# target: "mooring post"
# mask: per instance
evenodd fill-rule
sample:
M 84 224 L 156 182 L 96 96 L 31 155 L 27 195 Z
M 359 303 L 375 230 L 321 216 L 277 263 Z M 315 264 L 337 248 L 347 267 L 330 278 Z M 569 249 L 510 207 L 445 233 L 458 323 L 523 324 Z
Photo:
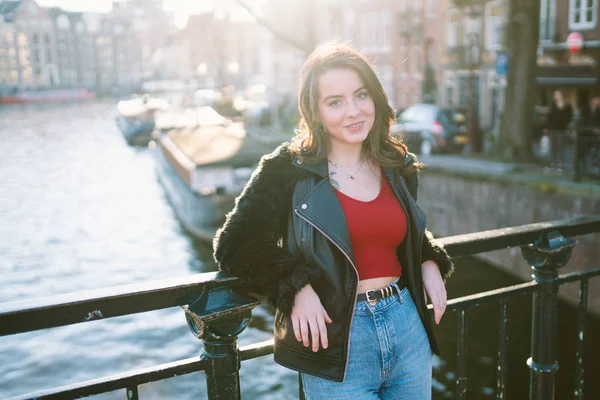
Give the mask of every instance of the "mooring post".
M 521 247 L 522 254 L 532 269 L 532 277 L 540 286 L 540 290 L 533 293 L 532 312 L 531 356 L 527 361 L 530 371 L 530 392 L 529 399 L 534 400 L 550 400 L 555 398 L 555 373 L 559 366 L 556 357 L 557 314 L 557 303 L 558 285 L 556 281 L 559 269 L 567 263 L 577 242 L 564 237 L 557 231 L 543 233 L 540 238 L 532 244 Z
M 209 366 L 205 372 L 208 392 L 208 400 L 240 400 L 239 371 L 241 364 L 237 342 L 237 337 L 247 326 L 251 317 L 251 310 L 260 303 L 254 297 L 237 294 L 227 282 L 219 285 L 205 288 L 200 296 L 192 303 L 184 307 L 187 322 L 190 329 L 195 336 L 203 340 L 205 348 L 201 358 L 209 361 Z

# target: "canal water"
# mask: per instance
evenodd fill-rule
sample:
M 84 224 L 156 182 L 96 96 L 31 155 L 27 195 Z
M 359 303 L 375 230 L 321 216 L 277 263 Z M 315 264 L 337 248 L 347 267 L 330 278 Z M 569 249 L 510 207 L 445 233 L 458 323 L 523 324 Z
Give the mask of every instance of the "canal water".
M 181 228 L 157 179 L 150 150 L 129 148 L 114 125 L 115 99 L 99 99 L 87 103 L 0 107 L 0 303 L 211 271 L 215 269 L 209 246 L 195 241 Z M 0 399 L 7 397 L 196 356 L 202 352 L 202 344 L 189 332 L 181 308 L 154 312 L 0 338 Z M 495 399 L 498 328 L 498 306 L 482 306 L 469 312 L 469 399 Z M 525 362 L 529 353 L 530 299 L 523 297 L 510 302 L 508 399 L 527 399 L 529 374 Z M 277 365 L 268 356 L 242 363 L 241 384 L 244 399 L 297 399 L 297 375 Z M 447 290 L 452 297 L 517 283 L 513 278 L 475 260 L 461 260 Z M 437 329 L 443 357 L 435 359 L 434 399 L 452 398 L 455 378 L 456 316 L 449 313 Z M 559 359 L 561 366 L 557 378 L 557 399 L 572 398 L 572 375 L 574 358 L 575 318 L 572 307 L 560 304 Z M 140 386 L 140 396 L 144 399 L 197 399 L 206 397 L 204 373 L 196 373 Z M 253 312 L 252 325 L 239 337 L 241 346 L 271 338 L 272 313 L 262 307 Z M 586 359 L 586 398 L 600 398 L 599 384 L 592 381 L 600 370 L 598 345 L 588 340 Z M 589 319 L 588 339 L 600 335 L 599 321 Z M 124 390 L 100 395 L 95 399 L 124 399 Z

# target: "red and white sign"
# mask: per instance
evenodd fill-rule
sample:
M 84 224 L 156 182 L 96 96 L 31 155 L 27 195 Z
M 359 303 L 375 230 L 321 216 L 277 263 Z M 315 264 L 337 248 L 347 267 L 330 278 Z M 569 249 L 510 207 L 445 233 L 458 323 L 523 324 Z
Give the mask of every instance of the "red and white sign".
M 570 53 L 575 53 L 579 52 L 583 45 L 583 37 L 580 33 L 576 32 L 573 32 L 568 35 L 566 42 L 567 47 Z

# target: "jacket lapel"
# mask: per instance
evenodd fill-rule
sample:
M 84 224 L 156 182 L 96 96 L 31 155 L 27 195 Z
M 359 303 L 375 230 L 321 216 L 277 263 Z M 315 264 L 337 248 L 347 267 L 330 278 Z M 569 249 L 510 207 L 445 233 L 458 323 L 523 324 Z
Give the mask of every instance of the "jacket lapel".
M 323 178 L 318 182 L 298 204 L 294 204 L 295 211 L 310 222 L 313 226 L 319 230 L 341 250 L 354 262 L 352 247 L 346 219 L 342 208 L 334 189 L 330 184 L 328 178 L 328 171 L 326 163 L 321 163 L 313 165 L 304 165 L 301 159 L 295 158 L 293 164 L 301 168 L 315 173 Z
M 404 208 L 406 214 L 412 218 L 418 229 L 420 232 L 426 225 L 426 216 L 410 194 L 409 190 L 403 177 L 396 177 L 393 168 L 384 167 L 384 172 L 397 198 Z
M 320 163 L 306 166 L 301 158 L 297 157 L 293 161 L 294 165 L 300 168 L 314 173 L 323 178 L 309 192 L 298 204 L 294 204 L 294 209 L 325 235 L 354 261 L 351 242 L 346 219 L 343 210 L 333 187 L 329 184 L 327 163 Z M 397 177 L 393 168 L 384 167 L 384 173 L 398 200 L 404 209 L 410 222 L 416 229 L 418 236 L 422 233 L 426 225 L 426 219 L 425 215 L 410 194 L 403 177 Z

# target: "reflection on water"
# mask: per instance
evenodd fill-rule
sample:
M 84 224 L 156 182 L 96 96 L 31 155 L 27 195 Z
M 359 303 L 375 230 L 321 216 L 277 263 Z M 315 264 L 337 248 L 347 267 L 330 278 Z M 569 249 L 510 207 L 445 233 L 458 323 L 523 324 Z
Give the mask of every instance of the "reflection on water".
M 0 163 L 0 302 L 12 301 L 210 271 L 214 269 L 210 247 L 194 241 L 183 232 L 156 179 L 153 161 L 148 151 L 128 148 L 114 123 L 114 100 L 98 100 L 91 103 L 0 108 L 0 138 L 3 150 Z M 183 313 L 179 308 L 0 338 L 0 398 L 191 357 L 201 353 L 202 345 L 188 330 Z M 296 375 L 264 358 L 250 363 L 252 378 L 242 371 L 244 390 L 250 398 L 282 398 L 282 390 L 271 392 L 274 387 L 296 385 Z M 205 397 L 204 374 L 194 374 L 139 387 L 144 399 L 188 399 Z M 269 333 L 251 327 L 239 338 L 242 345 L 270 338 Z M 271 325 L 273 317 L 263 309 L 254 313 Z M 118 394 L 110 393 L 97 398 L 114 399 Z
M 0 302 L 28 299 L 57 294 L 211 271 L 214 267 L 209 246 L 195 242 L 182 230 L 156 179 L 153 162 L 148 150 L 128 148 L 114 123 L 115 100 L 102 99 L 83 104 L 51 105 L 0 108 L 0 139 L 3 150 L 0 163 Z M 183 313 L 179 308 L 0 338 L 0 398 L 196 356 L 202 352 L 202 345 L 188 330 Z M 497 339 L 497 308 L 485 306 L 469 313 L 469 398 L 494 398 Z M 297 399 L 297 375 L 277 365 L 268 356 L 242 363 L 241 384 L 245 399 Z M 528 372 L 524 363 L 529 350 L 529 304 L 513 302 L 511 308 L 509 399 L 527 398 Z M 434 398 L 450 398 L 454 389 L 456 317 L 450 314 L 437 329 L 444 360 L 436 359 Z M 454 296 L 514 283 L 513 279 L 478 263 L 464 262 L 449 285 L 449 295 Z M 140 386 L 140 395 L 145 399 L 189 399 L 206 398 L 204 374 L 198 373 Z M 272 314 L 260 307 L 254 311 L 252 325 L 239 338 L 242 345 L 271 338 Z M 559 338 L 566 362 L 559 371 L 558 392 L 570 396 L 571 390 L 567 382 L 570 371 L 568 355 L 572 348 L 569 329 L 560 329 Z M 586 370 L 589 383 L 598 369 L 599 351 L 589 345 Z M 598 385 L 587 388 L 586 396 L 599 399 Z M 101 399 L 125 398 L 123 392 L 95 396 Z M 596 322 L 590 321 L 589 338 L 600 332 Z M 561 318 L 561 326 L 573 323 Z

